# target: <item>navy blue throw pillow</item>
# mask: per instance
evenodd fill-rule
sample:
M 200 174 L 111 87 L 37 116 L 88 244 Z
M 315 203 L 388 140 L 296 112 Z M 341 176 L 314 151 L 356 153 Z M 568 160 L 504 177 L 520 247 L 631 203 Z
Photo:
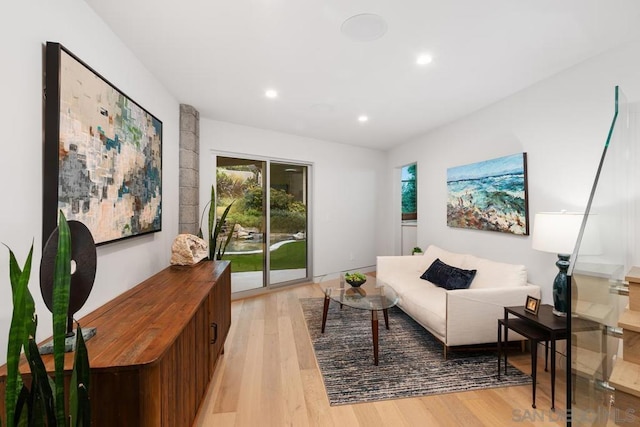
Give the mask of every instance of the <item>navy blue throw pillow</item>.
M 431 265 L 421 276 L 421 279 L 424 279 L 438 286 L 448 290 L 467 289 L 470 285 L 475 276 L 477 270 L 467 270 L 461 269 L 445 264 L 438 257 Z

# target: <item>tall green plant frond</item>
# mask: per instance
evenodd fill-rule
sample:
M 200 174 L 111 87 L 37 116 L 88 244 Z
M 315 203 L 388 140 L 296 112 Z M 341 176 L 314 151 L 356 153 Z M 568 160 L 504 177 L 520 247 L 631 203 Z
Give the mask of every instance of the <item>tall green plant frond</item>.
M 197 235 L 199 238 L 203 239 L 203 235 L 202 226 L 206 209 L 211 205 L 211 199 L 205 206 L 202 212 L 201 218 L 200 220 L 199 227 Z
M 30 419 L 29 415 L 30 411 L 29 409 L 30 405 L 30 395 L 29 391 L 26 386 L 23 385 L 20 390 L 17 401 L 15 411 L 15 420 L 14 425 L 17 427 L 28 427 Z M 27 410 L 23 410 L 26 406 Z
M 38 420 L 43 420 L 46 415 L 47 426 L 56 426 L 56 416 L 53 391 L 50 383 L 50 379 L 47 372 L 34 339 L 32 337 L 29 341 L 30 350 L 28 360 L 32 374 L 31 395 L 31 400 L 34 410 L 32 417 Z
M 234 223 L 230 230 L 231 230 L 228 234 L 224 243 L 224 245 L 221 245 L 219 250 L 218 252 L 217 259 L 222 259 L 222 257 L 226 251 L 227 247 L 229 244 L 233 236 L 233 231 L 234 231 L 237 224 L 238 223 Z
M 7 416 L 7 423 L 10 427 L 15 424 L 15 410 L 19 394 L 22 388 L 22 383 L 19 371 L 19 362 L 21 350 L 26 340 L 28 331 L 26 319 L 33 316 L 33 313 L 27 313 L 27 302 L 28 284 L 30 275 L 33 250 L 33 243 L 23 269 L 18 266 L 14 253 L 10 250 L 10 279 L 12 288 L 13 310 L 9 334 L 7 352 L 7 380 L 5 394 L 5 405 Z
M 29 350 L 28 341 L 30 337 L 35 337 L 36 327 L 35 305 L 33 297 L 28 288 L 28 283 L 30 276 L 33 248 L 33 241 L 31 247 L 25 266 L 24 271 L 20 268 L 14 254 L 10 249 L 10 280 L 12 284 L 12 291 L 14 307 L 19 306 L 23 306 L 22 319 L 25 331 L 23 337 L 22 345 L 25 352 L 28 356 Z M 18 286 L 25 290 L 18 292 L 14 292 Z M 21 299 L 20 302 L 15 299 Z
M 76 427 L 90 426 L 90 405 L 88 396 L 90 376 L 90 371 L 88 355 L 80 324 L 76 322 L 77 326 L 76 331 L 76 350 L 72 375 L 70 386 L 70 408 L 71 426 Z
M 69 227 L 64 214 L 60 212 L 58 228 L 58 245 L 55 262 L 53 285 L 53 321 L 55 382 L 47 373 L 35 341 L 37 322 L 34 300 L 28 288 L 33 252 L 33 243 L 23 268 L 20 267 L 13 252 L 9 248 L 9 274 L 12 292 L 13 309 L 7 353 L 7 375 L 5 395 L 6 425 L 11 427 L 44 426 L 66 426 L 64 372 L 65 339 L 70 292 L 71 266 L 71 240 Z M 89 371 L 89 361 L 86 347 L 78 324 L 79 335 L 73 371 L 78 383 L 76 421 L 73 426 L 90 426 L 90 411 L 88 395 Z M 30 389 L 24 385 L 19 369 L 20 354 L 23 348 L 32 375 Z
M 225 209 L 219 221 L 216 224 L 216 193 L 215 186 L 212 185 L 211 190 L 211 197 L 209 201 L 204 207 L 197 236 L 203 239 L 202 224 L 206 210 L 209 209 L 207 214 L 208 224 L 208 233 L 207 240 L 209 247 L 209 260 L 219 259 L 223 256 L 230 241 L 230 237 L 229 235 L 223 243 L 218 241 L 227 216 L 235 200 L 230 203 Z
M 208 220 L 208 232 L 209 252 L 209 259 L 213 261 L 215 254 L 216 242 L 214 230 L 214 226 L 216 210 L 215 202 L 216 198 L 215 191 L 215 187 L 216 186 L 212 185 L 211 190 L 211 196 L 209 209 Z
M 65 336 L 67 328 L 67 320 L 70 290 L 70 280 L 71 244 L 70 231 L 65 217 L 62 211 L 60 211 L 58 230 L 59 231 L 57 252 L 55 262 L 53 292 L 53 334 L 56 394 L 55 392 L 56 408 L 56 416 L 57 424 L 61 426 L 65 426 L 64 387 L 64 367 L 65 345 Z
M 218 238 L 222 232 L 222 228 L 226 220 L 226 218 L 234 202 L 231 202 L 225 209 L 219 221 L 216 225 L 213 238 L 214 251 L 217 246 L 218 244 Z M 217 252 L 217 259 L 221 259 L 223 254 L 226 249 L 226 243 L 223 250 L 222 246 L 222 242 L 221 242 Z M 229 234 L 232 235 L 232 232 Z

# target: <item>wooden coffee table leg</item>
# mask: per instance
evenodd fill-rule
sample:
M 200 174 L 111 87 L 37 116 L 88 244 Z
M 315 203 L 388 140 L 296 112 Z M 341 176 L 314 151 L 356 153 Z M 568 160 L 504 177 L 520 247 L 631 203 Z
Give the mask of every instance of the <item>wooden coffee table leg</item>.
M 383 313 L 385 322 L 386 329 L 389 330 L 389 324 L 388 309 L 383 309 Z
M 323 313 L 323 315 L 321 333 L 325 333 L 325 328 L 327 316 L 329 305 L 330 300 L 329 296 L 325 295 Z
M 378 317 L 377 312 L 376 310 L 372 310 L 372 334 L 373 338 L 374 356 L 374 363 L 377 367 L 378 363 Z

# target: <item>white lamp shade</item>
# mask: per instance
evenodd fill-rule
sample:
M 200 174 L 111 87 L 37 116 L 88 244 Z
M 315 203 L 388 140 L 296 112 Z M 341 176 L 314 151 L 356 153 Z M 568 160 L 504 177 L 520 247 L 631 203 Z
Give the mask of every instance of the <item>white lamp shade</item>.
M 544 212 L 535 214 L 533 229 L 532 248 L 541 251 L 559 254 L 572 254 L 574 250 L 584 214 L 575 212 Z

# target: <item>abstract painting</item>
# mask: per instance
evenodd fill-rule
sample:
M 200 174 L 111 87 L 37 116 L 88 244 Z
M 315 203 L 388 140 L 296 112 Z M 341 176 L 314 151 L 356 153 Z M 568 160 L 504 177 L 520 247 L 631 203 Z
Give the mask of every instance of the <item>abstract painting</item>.
M 67 219 L 81 221 L 89 228 L 97 245 L 161 230 L 162 198 L 162 122 L 116 88 L 59 44 L 48 42 L 47 46 L 45 120 L 45 149 L 43 238 L 44 242 L 55 227 L 58 211 L 62 209 Z
M 528 217 L 526 152 L 447 169 L 447 188 L 448 192 L 447 209 L 447 226 L 455 227 L 494 231 L 524 235 L 529 235 Z

